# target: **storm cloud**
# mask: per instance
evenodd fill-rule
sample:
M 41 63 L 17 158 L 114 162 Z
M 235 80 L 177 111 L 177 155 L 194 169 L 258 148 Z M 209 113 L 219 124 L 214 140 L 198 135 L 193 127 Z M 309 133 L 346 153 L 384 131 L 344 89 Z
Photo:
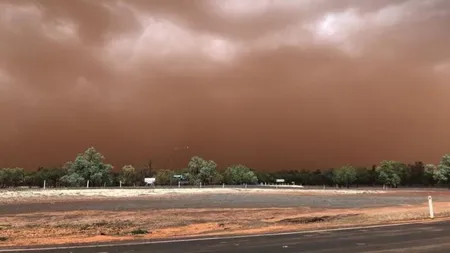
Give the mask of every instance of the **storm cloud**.
M 117 167 L 129 163 L 140 165 L 152 159 L 157 167 L 165 167 L 170 156 L 177 167 L 185 165 L 190 156 L 197 155 L 217 161 L 220 166 L 237 163 L 268 170 L 336 167 L 344 164 L 369 165 L 384 159 L 436 162 L 443 153 L 450 152 L 450 121 L 447 102 L 450 76 L 450 29 L 450 2 L 445 0 L 257 0 L 190 1 L 186 0 L 76 0 L 70 1 L 48 0 L 0 0 L 0 166 L 21 166 L 32 169 L 40 166 L 59 165 L 90 146 L 95 146 Z M 177 147 L 190 146 L 182 151 Z

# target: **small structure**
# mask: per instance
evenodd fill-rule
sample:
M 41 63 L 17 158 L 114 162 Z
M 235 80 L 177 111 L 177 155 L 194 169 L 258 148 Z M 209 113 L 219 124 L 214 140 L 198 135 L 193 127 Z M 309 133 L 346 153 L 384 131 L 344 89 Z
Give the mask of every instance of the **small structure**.
M 156 181 L 156 178 L 144 178 L 144 181 L 146 186 L 150 185 L 154 185 Z
M 278 184 L 282 184 L 285 183 L 285 179 L 276 179 L 276 183 Z

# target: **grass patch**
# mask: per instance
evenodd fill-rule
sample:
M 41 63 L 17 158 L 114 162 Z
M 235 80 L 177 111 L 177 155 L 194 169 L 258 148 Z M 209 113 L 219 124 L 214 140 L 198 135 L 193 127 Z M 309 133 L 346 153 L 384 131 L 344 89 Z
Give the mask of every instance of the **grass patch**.
M 137 230 L 132 230 L 130 233 L 133 235 L 140 235 L 149 234 L 149 231 L 148 230 L 140 229 L 135 229 Z

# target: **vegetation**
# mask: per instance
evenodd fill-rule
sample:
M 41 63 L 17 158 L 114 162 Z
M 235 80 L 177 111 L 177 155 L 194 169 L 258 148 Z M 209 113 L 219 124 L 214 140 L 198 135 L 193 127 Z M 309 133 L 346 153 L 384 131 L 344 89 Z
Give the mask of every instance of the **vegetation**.
M 20 168 L 6 168 L 0 169 L 0 188 L 24 186 L 33 187 L 46 185 L 46 187 L 85 187 L 89 181 L 89 186 L 95 187 L 108 186 L 118 186 L 121 182 L 123 186 L 139 186 L 144 185 L 144 177 L 155 177 L 157 185 L 176 185 L 180 182 L 193 185 L 211 185 L 224 183 L 230 185 L 254 184 L 263 183 L 271 184 L 276 182 L 276 179 L 284 179 L 287 184 L 308 185 L 323 185 L 345 187 L 383 185 L 388 187 L 411 186 L 433 186 L 440 185 L 450 187 L 450 155 L 444 155 L 438 165 L 426 164 L 419 161 L 412 164 L 406 164 L 395 161 L 383 161 L 378 165 L 374 165 L 369 168 L 355 167 L 348 165 L 335 169 L 331 168 L 322 170 L 286 170 L 275 172 L 256 171 L 242 164 L 230 166 L 221 171 L 213 160 L 207 160 L 197 156 L 192 157 L 185 168 L 173 170 L 163 169 L 153 169 L 151 160 L 146 168 L 136 168 L 131 165 L 126 165 L 118 171 L 113 171 L 113 166 L 104 162 L 106 158 L 92 147 L 61 167 L 41 168 L 36 171 L 27 172 Z
M 104 163 L 105 157 L 95 150 L 96 149 L 92 147 L 88 149 L 83 153 L 77 156 L 74 161 L 70 161 L 65 164 L 63 168 L 67 174 L 61 177 L 61 182 L 68 186 L 74 186 L 78 187 L 83 185 L 89 181 L 89 185 L 94 186 L 101 186 L 110 183 L 110 172 L 112 168 L 112 165 Z
M 335 170 L 334 173 L 334 182 L 339 185 L 343 185 L 347 187 L 348 189 L 357 179 L 357 173 L 355 168 L 349 165 L 347 165 Z
M 250 184 L 254 184 L 258 183 L 258 179 L 255 173 L 249 168 L 243 165 L 234 165 L 227 168 L 224 173 L 224 180 L 226 184 L 233 185 Z

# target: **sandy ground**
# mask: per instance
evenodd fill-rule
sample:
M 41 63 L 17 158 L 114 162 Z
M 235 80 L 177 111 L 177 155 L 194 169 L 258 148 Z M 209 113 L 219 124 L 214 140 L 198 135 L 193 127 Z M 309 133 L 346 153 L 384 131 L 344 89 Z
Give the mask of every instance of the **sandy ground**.
M 357 225 L 382 224 L 427 219 L 427 206 L 424 202 L 423 205 L 368 209 L 339 209 L 335 210 L 304 208 L 235 209 L 191 209 L 151 210 L 144 212 L 110 212 L 106 211 L 39 213 L 12 215 L 0 217 L 0 233 L 4 240 L 0 242 L 0 246 L 14 246 L 55 244 L 118 241 L 138 239 L 156 239 L 181 237 L 244 234 L 303 230 L 352 226 Z M 437 218 L 449 217 L 450 203 L 439 203 L 435 205 Z

